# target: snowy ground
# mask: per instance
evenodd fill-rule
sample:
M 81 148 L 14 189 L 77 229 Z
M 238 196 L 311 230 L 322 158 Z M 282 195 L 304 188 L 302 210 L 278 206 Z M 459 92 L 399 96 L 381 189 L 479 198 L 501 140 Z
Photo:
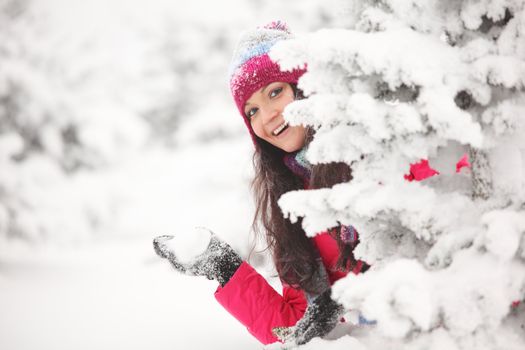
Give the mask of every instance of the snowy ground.
M 216 284 L 211 281 L 179 275 L 152 254 L 150 240 L 146 238 L 106 241 L 66 251 L 49 253 L 44 256 L 11 264 L 3 276 L 0 301 L 0 343 L 5 350 L 54 349 L 184 349 L 190 347 L 194 349 L 241 349 L 258 348 L 257 342 L 230 316 L 214 301 L 213 294 Z
M 213 296 L 217 283 L 205 279 L 178 275 L 168 264 L 155 256 L 150 239 L 157 234 L 184 234 L 186 227 L 197 224 L 209 226 L 245 255 L 248 251 L 248 235 L 251 207 L 247 190 L 247 178 L 250 167 L 250 142 L 247 138 L 191 146 L 176 153 L 151 151 L 131 160 L 110 172 L 102 173 L 93 182 L 126 202 L 116 214 L 115 231 L 89 241 L 34 247 L 0 248 L 0 348 L 7 350 L 43 349 L 48 350 L 71 349 L 186 349 L 254 349 L 262 347 L 241 325 L 222 309 Z M 93 185 L 91 191 L 101 191 Z

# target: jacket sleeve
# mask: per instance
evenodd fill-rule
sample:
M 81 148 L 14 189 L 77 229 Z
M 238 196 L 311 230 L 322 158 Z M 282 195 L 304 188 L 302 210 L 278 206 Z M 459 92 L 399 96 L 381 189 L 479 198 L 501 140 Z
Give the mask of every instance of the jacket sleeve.
M 236 272 L 224 287 L 219 286 L 215 294 L 215 298 L 223 307 L 247 328 L 249 332 L 265 345 L 279 341 L 272 333 L 272 328 L 293 326 L 304 314 L 307 304 L 306 300 L 302 291 L 284 286 L 282 295 L 276 292 L 260 274 L 247 263 L 243 262 Z

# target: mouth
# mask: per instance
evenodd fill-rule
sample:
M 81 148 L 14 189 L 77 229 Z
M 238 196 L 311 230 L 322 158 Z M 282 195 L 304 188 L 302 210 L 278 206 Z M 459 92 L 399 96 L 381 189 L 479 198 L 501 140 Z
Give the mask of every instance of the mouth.
M 272 133 L 274 136 L 278 136 L 284 131 L 288 128 L 289 124 L 289 123 L 285 121 L 274 130 L 273 129 Z

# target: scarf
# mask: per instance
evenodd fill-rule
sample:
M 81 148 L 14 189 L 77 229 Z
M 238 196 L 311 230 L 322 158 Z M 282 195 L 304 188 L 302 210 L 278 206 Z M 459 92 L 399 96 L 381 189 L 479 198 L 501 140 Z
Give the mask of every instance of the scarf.
M 283 158 L 284 164 L 297 176 L 303 180 L 305 189 L 311 188 L 309 184 L 311 176 L 312 166 L 307 160 L 305 155 L 306 155 L 307 148 L 302 148 L 301 150 L 294 152 L 286 154 Z

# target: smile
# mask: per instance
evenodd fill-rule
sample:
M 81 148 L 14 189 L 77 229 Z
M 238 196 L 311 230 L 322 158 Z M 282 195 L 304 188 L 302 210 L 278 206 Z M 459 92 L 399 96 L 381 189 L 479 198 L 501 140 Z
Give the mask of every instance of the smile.
M 272 132 L 272 133 L 274 136 L 278 136 L 280 134 L 289 126 L 288 122 L 285 121 Z

